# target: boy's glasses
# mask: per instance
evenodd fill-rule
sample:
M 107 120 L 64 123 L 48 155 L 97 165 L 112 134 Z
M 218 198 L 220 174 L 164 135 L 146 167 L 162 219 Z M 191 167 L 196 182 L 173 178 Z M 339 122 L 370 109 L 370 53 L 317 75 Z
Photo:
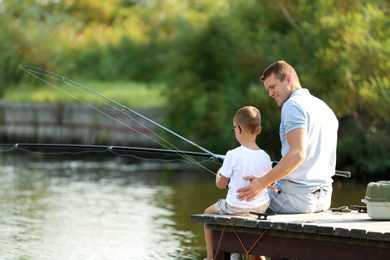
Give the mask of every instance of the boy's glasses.
M 240 126 L 238 125 L 236 125 L 232 127 L 231 130 L 234 135 L 235 133 L 235 131 L 236 127 L 240 128 Z

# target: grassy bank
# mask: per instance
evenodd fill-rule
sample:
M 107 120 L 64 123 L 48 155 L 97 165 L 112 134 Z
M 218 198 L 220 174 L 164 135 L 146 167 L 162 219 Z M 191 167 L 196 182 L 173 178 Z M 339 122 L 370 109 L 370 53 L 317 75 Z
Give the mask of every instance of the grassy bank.
M 163 85 L 150 85 L 131 82 L 102 82 L 94 81 L 84 82 L 78 81 L 83 85 L 119 103 L 128 107 L 156 108 L 165 106 L 165 100 L 162 95 L 164 87 Z M 33 87 L 29 85 L 20 85 L 12 88 L 8 88 L 3 97 L 2 100 L 6 102 L 78 102 L 82 101 L 90 103 L 102 103 L 96 99 L 96 95 L 88 95 L 91 93 L 86 93 L 66 85 L 60 87 L 64 92 L 44 83 L 38 87 Z

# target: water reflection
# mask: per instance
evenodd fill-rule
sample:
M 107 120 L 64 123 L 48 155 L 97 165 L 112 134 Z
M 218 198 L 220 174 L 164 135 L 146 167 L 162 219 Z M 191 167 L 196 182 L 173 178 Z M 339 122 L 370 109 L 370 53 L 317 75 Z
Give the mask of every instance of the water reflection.
M 193 196 L 194 187 L 191 181 L 196 180 L 197 192 L 201 192 L 203 183 L 208 186 L 210 177 L 203 173 L 162 169 L 154 170 L 150 163 L 145 171 L 146 166 L 122 165 L 114 161 L 98 162 L 67 161 L 51 162 L 25 161 L 25 157 L 1 162 L 0 177 L 1 216 L 0 253 L 3 259 L 178 259 L 199 259 L 203 253 L 203 241 L 197 246 L 200 239 L 193 231 L 189 219 L 190 214 L 198 212 L 203 209 L 209 200 L 193 200 L 203 205 L 189 204 L 188 197 Z M 164 165 L 168 168 L 183 168 L 183 166 Z M 201 232 L 201 226 L 194 227 Z M 199 178 L 200 174 L 207 177 Z
M 152 163 L 136 165 L 118 161 L 114 158 L 94 160 L 40 159 L 23 156 L 2 156 L 0 160 L 0 254 L 3 259 L 182 259 L 203 259 L 205 252 L 202 225 L 190 223 L 190 214 L 200 213 L 209 205 L 225 195 L 225 191 L 218 190 L 214 184 L 214 176 L 207 172 L 187 169 L 185 165 L 170 164 L 156 165 Z M 360 199 L 364 197 L 365 187 L 336 183 L 333 207 L 360 203 Z

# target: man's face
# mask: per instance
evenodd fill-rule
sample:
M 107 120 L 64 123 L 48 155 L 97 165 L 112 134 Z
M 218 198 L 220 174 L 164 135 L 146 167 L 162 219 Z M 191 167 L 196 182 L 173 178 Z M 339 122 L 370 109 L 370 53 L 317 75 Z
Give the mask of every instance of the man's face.
M 278 106 L 282 106 L 290 97 L 292 93 L 291 80 L 291 75 L 287 73 L 285 80 L 281 81 L 275 77 L 273 73 L 272 75 L 266 78 L 263 83 L 264 83 L 265 88 L 268 92 L 270 97 L 274 98 L 278 105 Z

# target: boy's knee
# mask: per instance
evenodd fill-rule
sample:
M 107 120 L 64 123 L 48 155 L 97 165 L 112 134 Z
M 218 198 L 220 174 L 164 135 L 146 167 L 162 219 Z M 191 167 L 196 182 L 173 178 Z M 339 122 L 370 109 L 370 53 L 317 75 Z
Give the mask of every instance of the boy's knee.
M 216 212 L 215 207 L 216 206 L 212 205 L 211 206 L 205 209 L 204 214 L 215 214 Z

